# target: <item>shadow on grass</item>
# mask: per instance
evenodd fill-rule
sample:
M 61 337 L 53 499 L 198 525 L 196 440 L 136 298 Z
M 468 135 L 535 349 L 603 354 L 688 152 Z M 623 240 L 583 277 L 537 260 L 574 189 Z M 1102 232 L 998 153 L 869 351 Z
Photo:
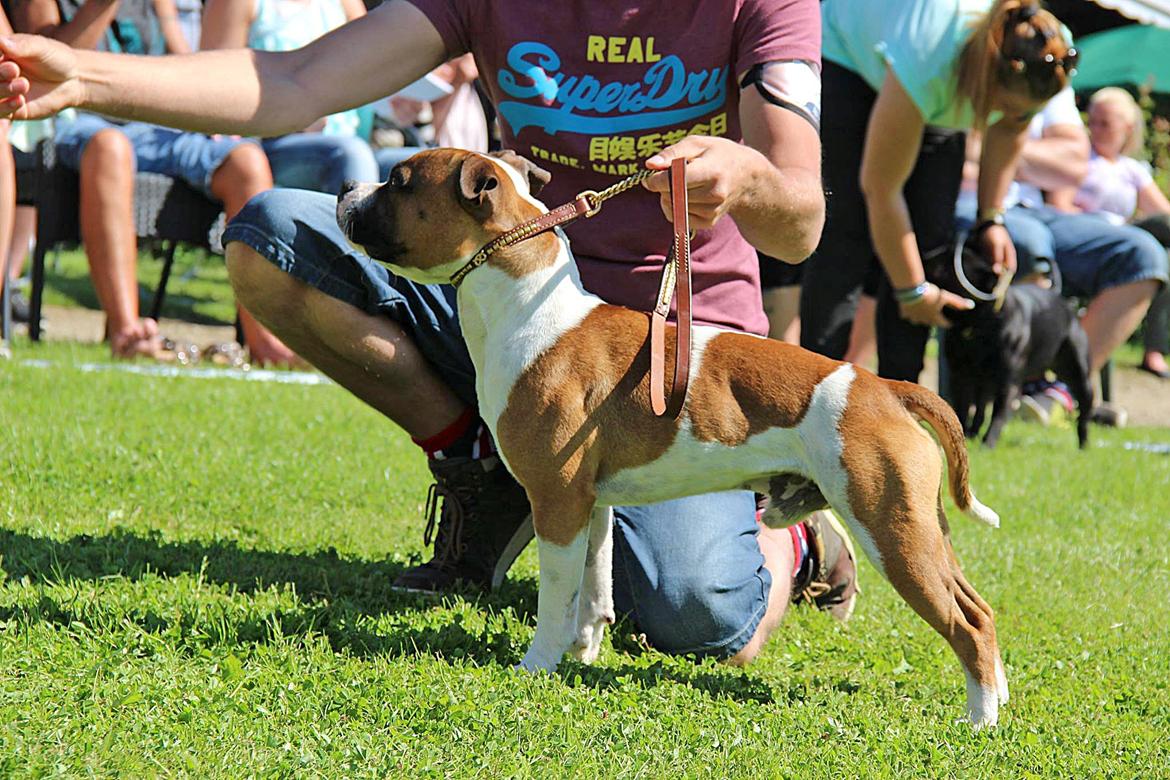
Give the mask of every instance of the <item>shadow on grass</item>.
M 314 636 L 324 637 L 335 651 L 362 657 L 434 657 L 483 665 L 515 666 L 528 648 L 505 628 L 466 625 L 461 614 L 454 614 L 441 625 L 433 625 L 435 607 L 450 603 L 451 598 L 403 593 L 389 587 L 404 565 L 385 561 L 365 561 L 342 557 L 336 550 L 302 553 L 248 550 L 226 541 L 166 541 L 156 534 L 143 535 L 122 531 L 100 536 L 82 535 L 59 541 L 0 528 L 0 572 L 10 581 L 25 578 L 42 585 L 115 578 L 140 579 L 145 576 L 197 575 L 205 582 L 228 586 L 244 594 L 290 584 L 297 594 L 296 606 L 231 611 L 184 609 L 164 615 L 152 604 L 132 605 L 44 592 L 36 599 L 0 606 L 0 621 L 21 624 L 47 622 L 62 626 L 86 625 L 94 630 L 120 632 L 128 620 L 144 632 L 163 637 L 180 652 L 270 643 Z M 669 682 L 690 686 L 713 697 L 765 703 L 777 700 L 769 685 L 740 672 L 717 673 L 697 666 L 627 663 L 617 667 L 591 667 L 566 660 L 559 673 L 567 683 L 605 690 L 634 686 L 648 688 Z M 475 607 L 509 614 L 530 625 L 534 622 L 537 592 L 534 580 L 506 581 L 500 590 L 489 594 L 466 592 L 459 594 Z M 617 653 L 637 656 L 646 648 L 630 637 L 633 625 L 622 620 L 612 632 Z
M 206 313 L 210 309 L 223 306 L 224 294 L 230 301 L 231 291 L 226 281 L 219 283 L 196 280 L 192 284 L 183 278 L 185 273 L 196 271 L 200 264 L 224 263 L 221 257 L 196 250 L 179 250 L 160 316 L 178 319 L 200 325 L 231 325 L 231 321 Z M 101 308 L 85 265 L 78 267 L 75 261 L 66 261 L 59 267 L 48 267 L 46 273 L 46 288 L 51 289 L 56 296 L 66 298 L 72 304 L 97 311 Z M 137 285 L 141 308 L 144 314 L 151 304 L 161 276 L 162 256 L 145 249 L 139 253 L 140 278 Z

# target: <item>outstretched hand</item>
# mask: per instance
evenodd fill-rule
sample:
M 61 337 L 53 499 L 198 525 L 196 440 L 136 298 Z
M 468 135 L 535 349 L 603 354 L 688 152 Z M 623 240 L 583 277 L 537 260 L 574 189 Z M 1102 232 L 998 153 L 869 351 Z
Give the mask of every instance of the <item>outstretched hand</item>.
M 679 142 L 664 149 L 647 160 L 647 168 L 663 171 L 646 179 L 642 184 L 646 189 L 660 194 L 660 205 L 665 216 L 670 221 L 672 210 L 669 192 L 669 169 L 672 161 L 677 158 L 687 159 L 686 176 L 688 199 L 688 212 L 693 229 L 707 229 L 713 227 L 740 199 L 747 186 L 747 172 L 752 166 L 742 157 L 759 154 L 749 148 L 727 139 L 703 136 L 688 136 Z
M 949 308 L 964 311 L 974 308 L 974 301 L 941 289 L 932 283 L 928 283 L 924 296 L 911 303 L 900 303 L 899 307 L 902 318 L 916 324 L 927 326 L 949 327 L 951 323 L 943 314 L 944 309 Z
M 38 119 L 52 116 L 65 108 L 79 104 L 81 88 L 77 75 L 77 53 L 66 44 L 40 36 L 15 34 L 8 36 L 0 36 L 0 118 L 23 119 Z

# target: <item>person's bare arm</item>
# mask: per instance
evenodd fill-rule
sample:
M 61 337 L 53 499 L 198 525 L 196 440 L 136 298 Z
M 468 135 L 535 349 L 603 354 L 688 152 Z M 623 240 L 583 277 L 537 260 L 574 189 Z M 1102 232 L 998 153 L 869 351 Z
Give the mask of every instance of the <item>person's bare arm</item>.
M 174 54 L 183 54 L 191 52 L 191 48 L 186 39 L 179 24 L 178 15 L 178 10 L 173 0 L 153 0 L 154 8 L 166 46 L 167 52 Z
M 870 230 L 875 250 L 895 290 L 914 288 L 924 283 L 926 278 L 903 189 L 917 162 L 925 125 L 921 113 L 895 75 L 888 71 L 870 115 L 865 141 L 860 174 L 860 185 L 865 199 Z M 929 284 L 921 298 L 910 304 L 901 304 L 902 317 L 919 324 L 949 324 L 941 312 L 944 306 L 969 308 L 969 301 Z
M 49 116 L 68 106 L 79 106 L 116 116 L 204 132 L 273 135 L 297 131 L 321 116 L 359 106 L 402 89 L 448 57 L 440 35 L 422 12 L 405 0 L 390 0 L 372 12 L 295 51 L 279 53 L 238 49 L 149 58 L 74 50 L 43 38 L 19 35 L 0 39 L 0 114 L 25 119 Z
M 347 19 L 351 21 L 366 14 L 366 8 L 362 0 L 341 0 L 341 4 Z
M 120 0 L 89 0 L 80 7 L 72 20 L 63 22 L 56 0 L 22 0 L 13 5 L 13 26 L 17 31 L 47 36 L 79 49 L 93 49 L 99 44 L 116 15 Z
M 250 0 L 208 0 L 203 10 L 200 50 L 244 48 L 247 44 L 249 31 L 254 15 L 254 2 Z
M 740 113 L 744 145 L 725 138 L 690 136 L 667 148 L 647 161 L 648 168 L 667 169 L 674 157 L 688 158 L 687 183 L 690 216 L 695 229 L 709 228 L 729 213 L 745 238 L 762 253 L 792 263 L 799 263 L 816 248 L 824 221 L 824 199 L 820 175 L 820 142 L 816 130 L 804 119 L 787 110 L 768 103 L 753 88 L 741 94 Z M 667 173 L 649 178 L 643 186 L 661 194 L 664 214 L 670 215 Z
M 1154 181 L 1151 181 L 1138 191 L 1137 203 L 1138 209 L 1144 215 L 1170 214 L 1170 201 Z
M 1028 139 L 1022 150 L 1016 172 L 1016 179 L 1048 191 L 1053 191 L 1070 188 L 1076 189 L 1086 175 L 1089 156 L 1089 140 L 1084 127 L 1080 125 L 1059 124 L 1046 127 L 1041 138 Z

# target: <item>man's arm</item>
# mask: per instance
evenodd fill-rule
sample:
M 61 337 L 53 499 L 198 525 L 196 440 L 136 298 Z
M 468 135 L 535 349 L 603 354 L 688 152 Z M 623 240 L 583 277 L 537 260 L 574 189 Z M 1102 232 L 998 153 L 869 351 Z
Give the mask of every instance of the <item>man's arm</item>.
M 752 169 L 743 195 L 732 207 L 730 212 L 744 237 L 761 252 L 791 263 L 800 262 L 814 251 L 819 242 L 825 219 L 825 200 L 821 176 L 821 148 L 819 134 L 810 122 L 792 111 L 769 103 L 753 88 L 747 88 L 740 95 L 740 117 L 745 144 L 761 154 L 766 164 Z
M 1086 174 L 1089 155 L 1089 140 L 1083 125 L 1065 124 L 1046 126 L 1040 139 L 1027 139 L 1020 156 L 1016 174 L 1018 180 L 1035 186 L 1043 190 L 1057 190 L 1078 187 Z
M 99 43 L 115 17 L 119 6 L 118 0 L 89 0 L 80 7 L 72 20 L 63 23 L 56 0 L 21 0 L 13 6 L 13 26 L 17 31 L 48 36 L 80 49 L 94 49 Z
M 47 117 L 68 106 L 84 107 L 115 116 L 199 131 L 266 136 L 298 131 L 319 117 L 365 104 L 402 88 L 441 63 L 448 56 L 440 35 L 424 14 L 406 0 L 390 0 L 370 13 L 294 51 L 280 53 L 245 50 L 208 51 L 189 55 L 144 58 L 100 52 L 76 51 L 39 37 L 20 36 L 0 40 L 0 103 L 4 114 L 20 119 Z
M 740 112 L 745 144 L 740 144 L 725 138 L 689 136 L 647 160 L 648 168 L 666 170 L 677 156 L 688 160 L 687 183 L 690 216 L 693 228 L 705 230 L 730 213 L 743 236 L 759 251 L 791 263 L 799 263 L 816 248 L 824 221 L 824 197 L 821 185 L 819 136 L 813 126 L 795 113 L 766 102 L 753 88 L 741 93 Z M 665 173 L 647 179 L 643 186 L 661 194 L 663 212 L 670 218 L 668 177 Z

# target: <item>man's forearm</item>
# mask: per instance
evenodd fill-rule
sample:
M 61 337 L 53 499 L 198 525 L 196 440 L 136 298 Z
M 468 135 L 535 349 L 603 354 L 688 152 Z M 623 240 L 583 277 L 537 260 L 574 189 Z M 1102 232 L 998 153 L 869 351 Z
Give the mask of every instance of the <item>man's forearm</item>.
M 445 54 L 442 40 L 424 15 L 409 3 L 392 1 L 293 52 L 265 52 L 242 49 L 207 51 L 186 55 L 148 58 L 93 52 L 76 52 L 76 75 L 68 84 L 70 102 L 110 115 L 210 133 L 219 132 L 266 136 L 298 131 L 322 116 L 360 106 L 398 90 L 437 66 Z
M 799 263 L 814 251 L 819 241 L 825 218 L 825 204 L 821 183 L 818 177 L 803 168 L 777 170 L 761 157 L 764 166 L 754 176 L 744 196 L 730 213 L 741 233 L 755 248 L 769 256 L 792 263 Z
M 295 82 L 283 74 L 292 69 L 280 65 L 279 58 L 294 56 L 290 53 L 271 53 L 240 49 L 161 57 L 145 57 L 109 54 L 101 52 L 79 52 L 78 61 L 82 93 L 80 106 L 110 115 L 208 133 L 236 133 L 246 135 L 273 135 L 297 130 L 312 120 L 303 109 L 308 101 L 296 92 Z
M 1087 173 L 1088 143 L 1084 138 L 1048 137 L 1028 140 L 1021 154 L 1017 170 L 1017 178 L 1044 190 L 1054 190 L 1078 187 Z

